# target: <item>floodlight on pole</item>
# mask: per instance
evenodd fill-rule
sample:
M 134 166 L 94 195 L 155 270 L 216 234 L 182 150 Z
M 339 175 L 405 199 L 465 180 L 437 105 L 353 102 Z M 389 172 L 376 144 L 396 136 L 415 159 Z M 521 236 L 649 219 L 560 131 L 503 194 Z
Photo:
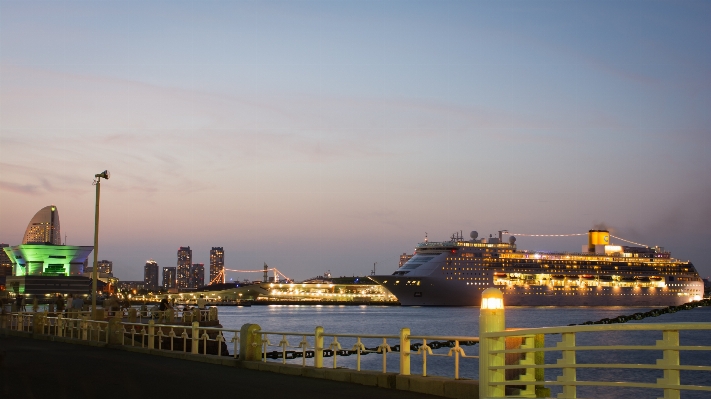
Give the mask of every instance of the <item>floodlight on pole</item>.
M 101 178 L 108 180 L 110 176 L 109 170 L 104 171 L 95 175 L 94 185 L 96 186 L 95 218 L 94 247 L 94 254 L 92 274 L 92 319 L 97 320 L 97 290 L 98 268 L 98 242 L 99 220 L 100 187 L 100 182 Z

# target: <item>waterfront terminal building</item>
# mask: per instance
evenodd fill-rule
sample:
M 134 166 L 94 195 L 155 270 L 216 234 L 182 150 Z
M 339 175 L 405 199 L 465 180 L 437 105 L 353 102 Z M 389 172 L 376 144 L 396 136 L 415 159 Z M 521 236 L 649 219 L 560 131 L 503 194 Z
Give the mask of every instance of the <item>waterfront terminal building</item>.
M 58 293 L 65 294 L 90 294 L 91 286 L 91 279 L 82 275 L 86 259 L 93 250 L 93 246 L 74 246 L 62 245 L 58 210 L 56 206 L 50 205 L 39 210 L 29 222 L 21 245 L 2 247 L 11 263 L 12 276 L 6 276 L 6 289 L 10 292 L 17 294 L 35 295 L 44 296 Z

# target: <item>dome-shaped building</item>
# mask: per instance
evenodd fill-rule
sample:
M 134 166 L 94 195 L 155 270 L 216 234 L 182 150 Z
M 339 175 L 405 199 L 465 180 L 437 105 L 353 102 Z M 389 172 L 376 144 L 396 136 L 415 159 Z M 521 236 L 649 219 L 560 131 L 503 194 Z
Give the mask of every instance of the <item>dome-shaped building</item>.
M 85 261 L 93 249 L 93 246 L 75 246 L 61 245 L 61 236 L 58 210 L 56 206 L 50 205 L 39 210 L 30 221 L 25 232 L 21 245 L 6 247 L 2 248 L 9 257 L 12 264 L 12 277 L 6 277 L 6 289 L 19 293 L 41 294 L 54 293 L 89 293 L 90 279 L 82 276 Z
M 31 220 L 28 225 L 23 239 L 22 244 L 47 244 L 62 245 L 58 210 L 54 205 L 50 205 L 43 208 L 36 213 Z

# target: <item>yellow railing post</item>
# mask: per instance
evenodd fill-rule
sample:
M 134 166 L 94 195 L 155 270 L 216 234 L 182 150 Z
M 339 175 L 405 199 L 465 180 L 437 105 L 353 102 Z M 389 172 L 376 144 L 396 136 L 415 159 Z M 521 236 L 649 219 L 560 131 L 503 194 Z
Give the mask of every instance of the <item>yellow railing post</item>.
M 154 349 L 155 344 L 154 340 L 155 334 L 155 323 L 153 319 L 150 319 L 148 325 L 148 349 Z
M 562 375 L 556 378 L 558 381 L 565 382 L 574 382 L 577 380 L 576 373 L 576 353 L 575 349 L 576 343 L 576 337 L 574 332 L 562 333 L 562 340 L 557 346 L 562 349 L 561 354 L 561 358 L 557 363 L 562 366 Z M 576 385 L 562 385 L 562 393 L 557 397 L 562 398 L 571 399 L 577 397 Z
M 256 324 L 244 324 L 241 328 L 239 335 L 239 361 L 260 361 L 262 356 L 261 349 L 261 343 L 260 339 L 261 335 L 255 332 L 262 330 L 260 326 Z
M 505 366 L 505 354 L 502 353 L 494 354 L 489 353 L 492 351 L 505 350 L 505 337 L 483 337 L 487 333 L 505 331 L 505 313 L 503 301 L 503 295 L 501 291 L 492 287 L 482 292 L 482 301 L 480 309 L 479 326 L 480 331 L 479 382 L 479 397 L 483 399 L 493 397 L 505 397 L 505 385 L 489 385 L 493 382 L 505 382 L 505 369 L 489 369 L 493 366 Z
M 400 331 L 400 375 L 410 375 L 410 338 L 410 328 L 402 328 Z
M 80 324 L 81 338 L 83 340 L 87 340 L 88 338 L 88 316 L 84 315 L 81 318 Z
M 663 358 L 656 361 L 658 365 L 671 366 L 680 366 L 680 358 L 678 349 L 665 349 L 663 352 Z M 679 347 L 679 332 L 675 330 L 665 330 L 663 333 L 663 339 L 656 341 L 656 346 L 673 347 Z M 664 368 L 663 372 L 664 377 L 656 380 L 658 384 L 673 385 L 680 386 L 680 371 L 677 369 L 672 369 Z M 680 399 L 680 390 L 676 389 L 666 388 L 664 390 L 664 397 L 660 399 Z
M 536 368 L 525 368 L 519 376 L 519 380 L 524 381 L 536 381 Z M 535 348 L 536 340 L 534 335 L 522 336 L 522 342 L 520 346 L 521 349 L 528 349 Z M 523 366 L 536 364 L 536 352 L 526 352 L 523 357 L 518 363 Z M 536 385 L 526 385 L 524 389 L 521 391 L 520 396 L 525 397 L 536 397 Z
M 57 321 L 56 334 L 57 336 L 62 337 L 64 336 L 64 320 L 63 315 L 59 314 L 57 317 Z
M 191 340 L 192 338 L 191 347 L 191 353 L 195 354 L 199 353 L 198 349 L 199 339 L 199 322 L 197 321 L 193 321 L 192 324 L 192 333 Z
M 323 368 L 323 346 L 324 346 L 323 342 L 324 340 L 323 335 L 324 329 L 321 325 L 315 328 L 315 332 L 314 365 L 317 368 Z

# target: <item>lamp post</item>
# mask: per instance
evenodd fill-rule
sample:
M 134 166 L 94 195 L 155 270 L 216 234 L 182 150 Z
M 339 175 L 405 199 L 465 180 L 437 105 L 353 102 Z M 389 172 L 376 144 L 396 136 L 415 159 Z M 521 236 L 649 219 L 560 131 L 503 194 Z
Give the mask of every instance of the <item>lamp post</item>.
M 479 324 L 480 331 L 479 386 L 479 394 L 481 398 L 496 397 L 503 397 L 505 393 L 504 386 L 500 385 L 496 386 L 490 386 L 488 382 L 501 382 L 505 380 L 504 369 L 498 369 L 492 371 L 488 368 L 491 366 L 505 366 L 505 359 L 503 354 L 496 354 L 492 356 L 489 351 L 505 350 L 505 337 L 499 337 L 495 338 L 483 337 L 481 336 L 488 332 L 499 332 L 505 330 L 505 316 L 503 298 L 503 294 L 499 289 L 491 287 L 482 292 L 482 300 L 480 309 Z
M 109 172 L 106 170 L 101 173 L 95 175 L 96 180 L 94 182 L 96 189 L 95 218 L 94 247 L 94 254 L 92 276 L 92 319 L 97 320 L 97 289 L 98 267 L 98 242 L 99 220 L 100 187 L 100 182 L 101 178 L 108 180 L 110 176 Z

